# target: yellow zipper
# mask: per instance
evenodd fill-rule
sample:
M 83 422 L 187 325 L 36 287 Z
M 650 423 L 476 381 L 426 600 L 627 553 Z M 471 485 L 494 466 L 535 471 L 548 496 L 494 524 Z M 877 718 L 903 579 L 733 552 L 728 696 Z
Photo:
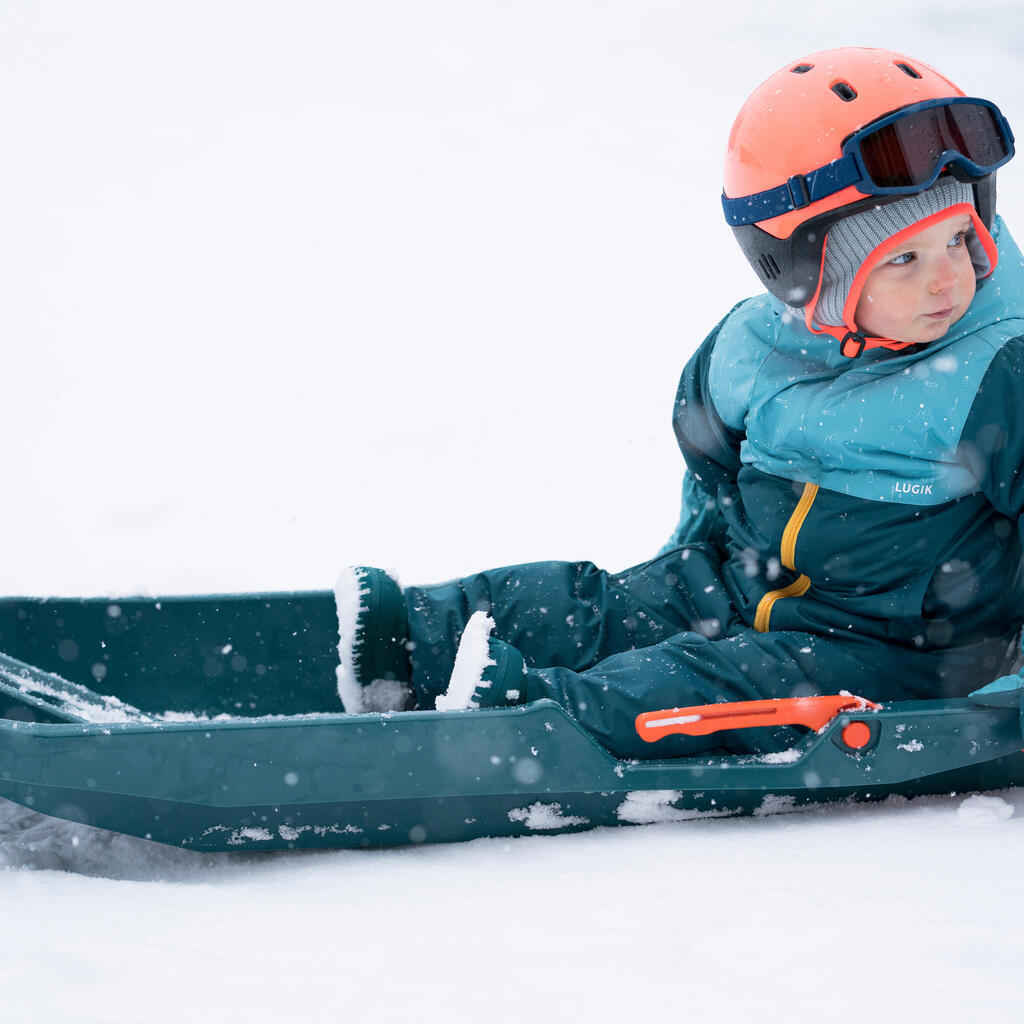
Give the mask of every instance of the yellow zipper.
M 795 549 L 800 530 L 814 502 L 819 488 L 816 484 L 806 483 L 800 499 L 783 533 L 780 552 L 782 565 L 791 570 L 795 570 Z M 798 579 L 784 588 L 766 593 L 759 602 L 755 616 L 754 629 L 760 632 L 767 632 L 770 627 L 770 618 L 772 609 L 776 601 L 790 597 L 799 597 L 806 593 L 811 584 L 808 576 L 801 574 Z

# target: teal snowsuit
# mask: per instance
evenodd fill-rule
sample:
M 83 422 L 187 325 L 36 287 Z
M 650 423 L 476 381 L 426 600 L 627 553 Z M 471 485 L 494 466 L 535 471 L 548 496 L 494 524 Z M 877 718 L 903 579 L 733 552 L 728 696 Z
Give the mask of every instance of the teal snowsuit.
M 1024 499 L 1024 271 L 1019 250 L 998 218 L 994 230 L 1001 258 L 965 315 L 939 342 L 895 352 L 881 348 L 848 360 L 829 336 L 812 335 L 778 300 L 766 295 L 740 303 L 704 342 L 682 372 L 673 423 L 687 466 L 682 519 L 669 545 L 651 561 L 614 575 L 584 563 L 544 562 L 490 570 L 453 582 L 407 589 L 414 684 L 421 707 L 445 690 L 461 632 L 474 610 L 485 609 L 496 621 L 495 635 L 520 649 L 527 663 L 527 697 L 558 700 L 616 756 L 644 758 L 687 755 L 713 750 L 769 750 L 792 741 L 791 729 L 749 730 L 643 742 L 633 726 L 639 712 L 706 703 L 850 691 L 880 701 L 964 694 L 1010 669 L 1023 616 L 1021 521 Z

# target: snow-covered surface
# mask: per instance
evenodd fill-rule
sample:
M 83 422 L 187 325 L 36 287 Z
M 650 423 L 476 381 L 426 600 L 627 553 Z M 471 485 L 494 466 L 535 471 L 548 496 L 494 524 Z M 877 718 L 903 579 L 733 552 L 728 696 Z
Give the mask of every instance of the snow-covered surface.
M 355 675 L 355 650 L 357 643 L 357 619 L 363 608 L 362 599 L 365 593 L 356 567 L 343 567 L 334 583 L 335 603 L 339 622 L 338 663 L 336 670 L 338 693 L 344 709 L 350 714 L 358 714 L 364 712 L 363 689 Z
M 487 666 L 495 664 L 489 653 L 489 637 L 495 626 L 494 620 L 484 612 L 476 611 L 470 618 L 460 640 L 447 690 L 436 699 L 436 709 L 442 711 L 461 710 L 479 706 L 474 699 L 474 693 L 481 680 Z
M 444 579 L 476 568 L 536 558 L 588 558 L 617 569 L 651 556 L 674 525 L 680 469 L 668 420 L 679 369 L 702 336 L 754 282 L 717 208 L 720 161 L 731 118 L 749 89 L 788 58 L 848 42 L 890 46 L 929 61 L 1024 125 L 1023 16 L 1015 2 L 808 4 L 783 14 L 771 3 L 565 0 L 303 0 L 8 0 L 0 4 L 0 329 L 4 358 L 4 535 L 0 563 L 4 592 L 46 595 L 330 588 L 342 564 L 397 565 L 408 582 Z M 624 814 L 658 824 L 562 836 L 544 835 L 554 807 L 521 809 L 538 834 L 523 839 L 365 853 L 194 855 L 48 820 L 0 803 L 0 975 L 4 1021 L 469 1021 L 492 1020 L 1015 1021 L 1022 1016 L 1024 792 L 783 813 L 672 822 L 669 799 L 634 798 Z M 1000 203 L 1010 225 L 1024 231 L 1024 162 L 1000 171 Z

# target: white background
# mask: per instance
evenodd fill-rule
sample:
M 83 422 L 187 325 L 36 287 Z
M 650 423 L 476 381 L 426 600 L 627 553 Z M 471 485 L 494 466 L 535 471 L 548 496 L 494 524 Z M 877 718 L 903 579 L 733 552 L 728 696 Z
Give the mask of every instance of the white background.
M 884 45 L 926 60 L 1024 126 L 1023 18 L 1014 2 L 815 5 L 584 0 L 380 0 L 376 2 L 8 0 L 0 4 L 0 434 L 4 439 L 0 591 L 64 595 L 328 588 L 349 561 L 392 566 L 410 583 L 533 558 L 588 558 L 615 570 L 651 556 L 675 524 L 681 463 L 669 426 L 674 388 L 687 356 L 735 300 L 758 290 L 718 207 L 721 159 L 731 120 L 749 91 L 784 62 L 835 45 Z M 201 858 L 0 809 L 0 1004 L 5 1021 L 559 1019 L 1020 1020 L 1022 794 L 791 815 L 386 852 Z M 1022 222 L 1022 164 L 1000 171 L 1001 209 L 1011 227 Z

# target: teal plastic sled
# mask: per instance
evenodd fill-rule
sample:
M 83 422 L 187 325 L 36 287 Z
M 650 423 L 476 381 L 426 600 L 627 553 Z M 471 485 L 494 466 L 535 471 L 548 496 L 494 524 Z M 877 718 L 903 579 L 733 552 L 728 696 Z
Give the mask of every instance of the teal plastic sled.
M 913 702 L 873 708 L 854 702 L 813 725 L 792 749 L 771 756 L 617 761 L 550 700 L 503 710 L 344 715 L 335 690 L 337 622 L 333 594 L 313 593 L 110 599 L 0 599 L 0 734 L 0 796 L 50 815 L 195 850 L 366 847 L 570 831 L 596 827 L 776 810 L 824 801 L 996 789 L 1024 784 L 1020 700 L 1002 693 L 988 706 L 968 699 Z M 749 706 L 715 705 L 713 709 L 676 709 L 661 716 L 656 727 L 710 731 L 726 727 L 710 721 L 723 714 L 747 714 L 751 726 L 767 711 Z

